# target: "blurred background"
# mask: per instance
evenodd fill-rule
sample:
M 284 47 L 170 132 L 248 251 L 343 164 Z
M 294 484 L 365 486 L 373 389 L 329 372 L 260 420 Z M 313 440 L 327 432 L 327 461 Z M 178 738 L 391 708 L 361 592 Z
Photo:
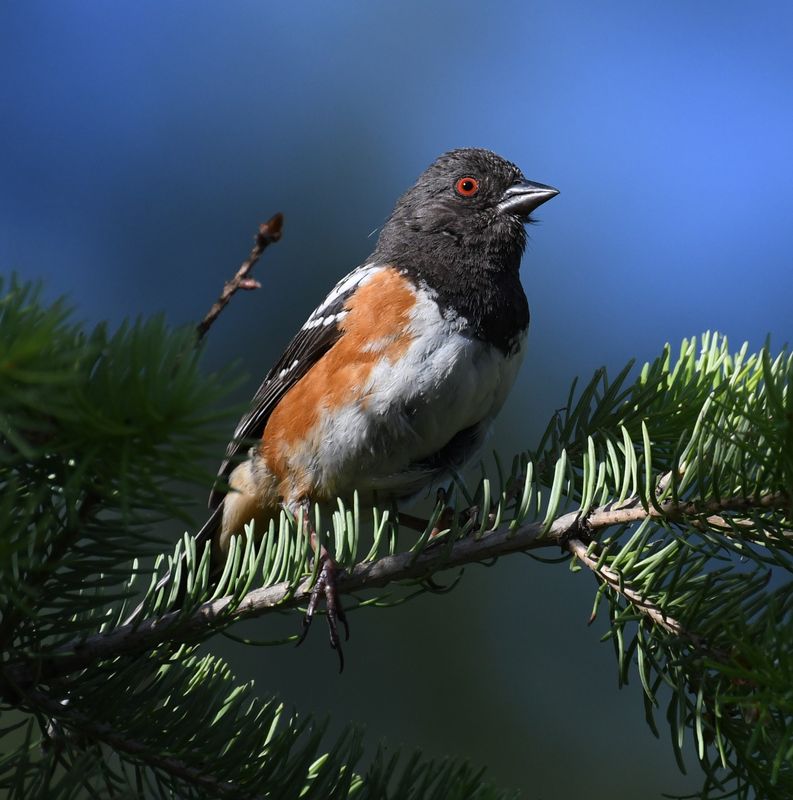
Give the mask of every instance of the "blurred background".
M 768 333 L 777 346 L 791 339 L 793 283 L 793 6 L 783 3 L 476 3 L 457 0 L 350 3 L 36 2 L 0 6 L 0 272 L 44 279 L 48 298 L 66 293 L 87 323 L 164 312 L 175 325 L 198 320 L 247 253 L 257 224 L 279 209 L 286 215 L 285 238 L 267 252 L 257 271 L 264 290 L 238 296 L 208 337 L 205 362 L 209 371 L 234 358 L 248 377 L 231 400 L 245 402 L 297 327 L 335 280 L 366 257 L 393 202 L 437 154 L 460 145 L 489 147 L 517 163 L 529 178 L 559 187 L 561 195 L 539 211 L 522 271 L 533 315 L 527 360 L 493 442 L 505 459 L 535 441 L 553 410 L 563 405 L 573 376 L 656 356 L 664 343 L 713 328 L 758 347 Z M 320 619 L 304 648 L 248 648 L 225 641 L 213 643 L 241 677 L 278 692 L 290 706 L 331 716 L 333 731 L 352 719 L 365 724 L 371 741 L 419 748 L 427 755 L 456 754 L 488 767 L 491 779 L 530 798 L 655 798 L 696 789 L 700 780 L 692 757 L 689 777 L 678 773 L 665 730 L 657 742 L 645 725 L 639 686 L 619 691 L 612 648 L 599 642 L 604 624 L 587 625 L 594 585 L 591 577 L 514 555 L 491 568 L 469 567 L 458 590 L 389 610 L 354 613 L 345 673 L 340 677 Z M 246 632 L 267 639 L 298 630 L 297 615 L 247 625 Z

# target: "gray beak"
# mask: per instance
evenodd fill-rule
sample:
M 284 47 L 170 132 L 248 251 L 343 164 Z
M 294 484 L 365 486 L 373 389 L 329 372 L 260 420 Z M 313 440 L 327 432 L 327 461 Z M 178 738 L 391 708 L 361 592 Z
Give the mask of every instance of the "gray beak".
M 497 207 L 499 213 L 508 213 L 526 217 L 538 207 L 558 194 L 559 190 L 543 184 L 524 180 L 515 183 L 505 191 Z

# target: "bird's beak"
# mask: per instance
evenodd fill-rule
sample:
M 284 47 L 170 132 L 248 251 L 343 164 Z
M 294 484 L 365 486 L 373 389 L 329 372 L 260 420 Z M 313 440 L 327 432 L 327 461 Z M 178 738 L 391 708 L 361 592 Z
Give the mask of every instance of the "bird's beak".
M 522 217 L 526 217 L 538 207 L 558 194 L 559 190 L 543 184 L 522 180 L 510 186 L 504 193 L 496 209 L 501 213 L 515 214 Z

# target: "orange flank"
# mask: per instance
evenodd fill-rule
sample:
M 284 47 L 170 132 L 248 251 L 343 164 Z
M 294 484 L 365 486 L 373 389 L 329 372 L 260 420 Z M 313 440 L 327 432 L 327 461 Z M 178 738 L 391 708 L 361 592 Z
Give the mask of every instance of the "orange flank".
M 392 362 L 404 355 L 413 337 L 407 333 L 412 309 L 416 303 L 416 294 L 410 282 L 391 267 L 378 272 L 356 290 L 345 305 L 346 315 L 340 323 L 341 336 L 322 358 L 284 395 L 269 418 L 262 437 L 261 452 L 268 469 L 278 479 L 280 496 L 288 503 L 315 494 L 307 471 L 300 466 L 303 453 L 317 452 L 312 440 L 320 434 L 322 412 L 332 412 L 352 403 L 364 404 L 370 375 L 378 363 L 384 360 Z

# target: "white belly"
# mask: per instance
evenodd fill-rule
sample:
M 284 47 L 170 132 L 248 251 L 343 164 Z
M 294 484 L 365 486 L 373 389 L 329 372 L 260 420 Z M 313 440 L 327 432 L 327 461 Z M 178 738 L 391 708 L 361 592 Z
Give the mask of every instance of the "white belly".
M 372 370 L 360 400 L 351 401 L 341 412 L 324 416 L 321 423 L 321 444 L 313 466 L 331 482 L 336 493 L 344 495 L 357 488 L 365 495 L 377 492 L 398 496 L 412 494 L 437 477 L 437 470 L 423 470 L 415 466 L 439 452 L 460 431 L 477 426 L 483 439 L 512 386 L 522 359 L 525 333 L 513 355 L 506 357 L 500 350 L 465 334 L 466 320 L 444 318 L 426 290 L 422 290 L 412 314 L 411 330 L 413 339 L 406 353 L 395 364 L 384 359 Z

